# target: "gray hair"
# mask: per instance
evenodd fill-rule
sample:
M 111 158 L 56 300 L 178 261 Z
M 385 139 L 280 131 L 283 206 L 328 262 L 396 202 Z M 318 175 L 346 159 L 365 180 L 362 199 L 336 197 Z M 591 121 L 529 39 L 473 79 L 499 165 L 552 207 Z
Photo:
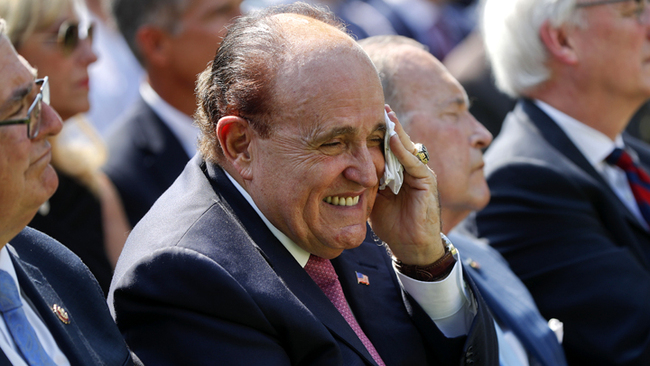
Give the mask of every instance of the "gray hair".
M 581 25 L 580 15 L 575 6 L 577 0 L 485 0 L 484 5 L 481 26 L 483 33 L 487 56 L 491 64 L 496 80 L 497 87 L 505 93 L 516 98 L 524 95 L 533 88 L 548 80 L 550 76 L 550 71 L 545 64 L 548 58 L 548 53 L 540 38 L 539 31 L 544 22 L 549 21 L 552 26 L 558 27 L 564 24 L 570 24 Z
M 381 82 L 384 94 L 385 103 L 389 104 L 392 110 L 400 117 L 400 121 L 404 125 L 408 123 L 408 114 L 405 110 L 402 98 L 403 94 L 398 90 L 397 79 L 400 66 L 400 51 L 396 51 L 396 47 L 402 45 L 408 45 L 422 50 L 428 52 L 428 47 L 410 38 L 397 35 L 381 35 L 367 38 L 358 41 L 359 44 L 369 56 L 378 72 Z
M 189 4 L 192 0 L 112 0 L 112 12 L 120 30 L 131 50 L 140 63 L 143 64 L 144 60 L 136 39 L 137 31 L 144 26 L 154 26 L 162 29 L 174 34 L 180 32 L 180 19 Z
M 200 74 L 196 90 L 198 105 L 195 122 L 201 130 L 199 149 L 206 160 L 216 163 L 222 162 L 223 152 L 215 132 L 218 121 L 224 116 L 233 115 L 247 119 L 254 130 L 263 138 L 271 136 L 274 125 L 274 117 L 281 113 L 276 107 L 277 97 L 273 89 L 275 79 L 291 52 L 291 44 L 287 40 L 282 25 L 273 16 L 277 14 L 299 14 L 318 20 L 347 34 L 344 24 L 337 19 L 333 13 L 322 7 L 299 2 L 295 3 L 266 8 L 239 18 L 230 26 L 217 52 L 213 62 Z

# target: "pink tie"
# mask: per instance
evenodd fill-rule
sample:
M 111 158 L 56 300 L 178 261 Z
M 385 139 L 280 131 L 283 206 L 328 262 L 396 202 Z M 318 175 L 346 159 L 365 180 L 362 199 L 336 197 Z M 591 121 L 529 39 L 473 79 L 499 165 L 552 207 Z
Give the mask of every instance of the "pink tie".
M 356 334 L 378 365 L 386 366 L 376 350 L 359 325 L 353 315 L 346 301 L 340 282 L 334 268 L 329 260 L 311 254 L 310 257 L 304 268 L 311 277 L 335 306 Z

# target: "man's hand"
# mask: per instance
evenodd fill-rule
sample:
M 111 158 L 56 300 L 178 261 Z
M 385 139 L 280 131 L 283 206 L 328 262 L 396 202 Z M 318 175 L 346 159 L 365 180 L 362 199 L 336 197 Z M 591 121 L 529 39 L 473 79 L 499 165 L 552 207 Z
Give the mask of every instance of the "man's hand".
M 404 182 L 397 196 L 389 189 L 379 190 L 370 218 L 371 227 L 381 240 L 387 243 L 395 257 L 405 264 L 422 265 L 431 264 L 443 256 L 445 250 L 440 235 L 441 224 L 440 219 L 440 209 L 436 177 L 433 171 L 416 157 L 414 144 L 404 130 L 393 112 L 386 106 L 389 117 L 396 125 L 394 130 L 398 133 L 389 140 L 391 149 L 404 168 Z

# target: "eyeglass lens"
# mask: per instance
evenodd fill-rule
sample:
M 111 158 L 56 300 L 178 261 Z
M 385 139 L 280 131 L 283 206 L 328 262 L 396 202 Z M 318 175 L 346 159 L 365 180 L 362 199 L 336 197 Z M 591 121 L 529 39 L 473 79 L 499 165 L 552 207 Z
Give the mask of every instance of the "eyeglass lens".
M 50 99 L 50 94 L 48 78 L 46 78 L 37 80 L 37 85 L 40 85 L 41 87 L 39 94 L 37 95 L 28 112 L 29 119 L 28 128 L 28 138 L 33 139 L 37 137 L 40 129 L 41 123 L 42 101 L 49 105 Z

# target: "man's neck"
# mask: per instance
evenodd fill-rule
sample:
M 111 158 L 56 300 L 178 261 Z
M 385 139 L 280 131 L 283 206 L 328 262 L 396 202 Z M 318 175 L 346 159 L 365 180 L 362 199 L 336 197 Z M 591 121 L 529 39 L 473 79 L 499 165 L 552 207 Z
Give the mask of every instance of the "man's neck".
M 645 100 L 638 98 L 621 98 L 605 93 L 586 93 L 570 87 L 560 87 L 556 84 L 549 87 L 541 88 L 529 94 L 530 98 L 542 101 L 586 125 L 604 134 L 613 140 L 624 131 L 631 118 Z
M 187 85 L 172 78 L 156 77 L 152 76 L 148 76 L 148 81 L 154 91 L 167 103 L 188 116 L 193 116 L 196 110 L 196 99 L 193 87 L 189 88 Z

